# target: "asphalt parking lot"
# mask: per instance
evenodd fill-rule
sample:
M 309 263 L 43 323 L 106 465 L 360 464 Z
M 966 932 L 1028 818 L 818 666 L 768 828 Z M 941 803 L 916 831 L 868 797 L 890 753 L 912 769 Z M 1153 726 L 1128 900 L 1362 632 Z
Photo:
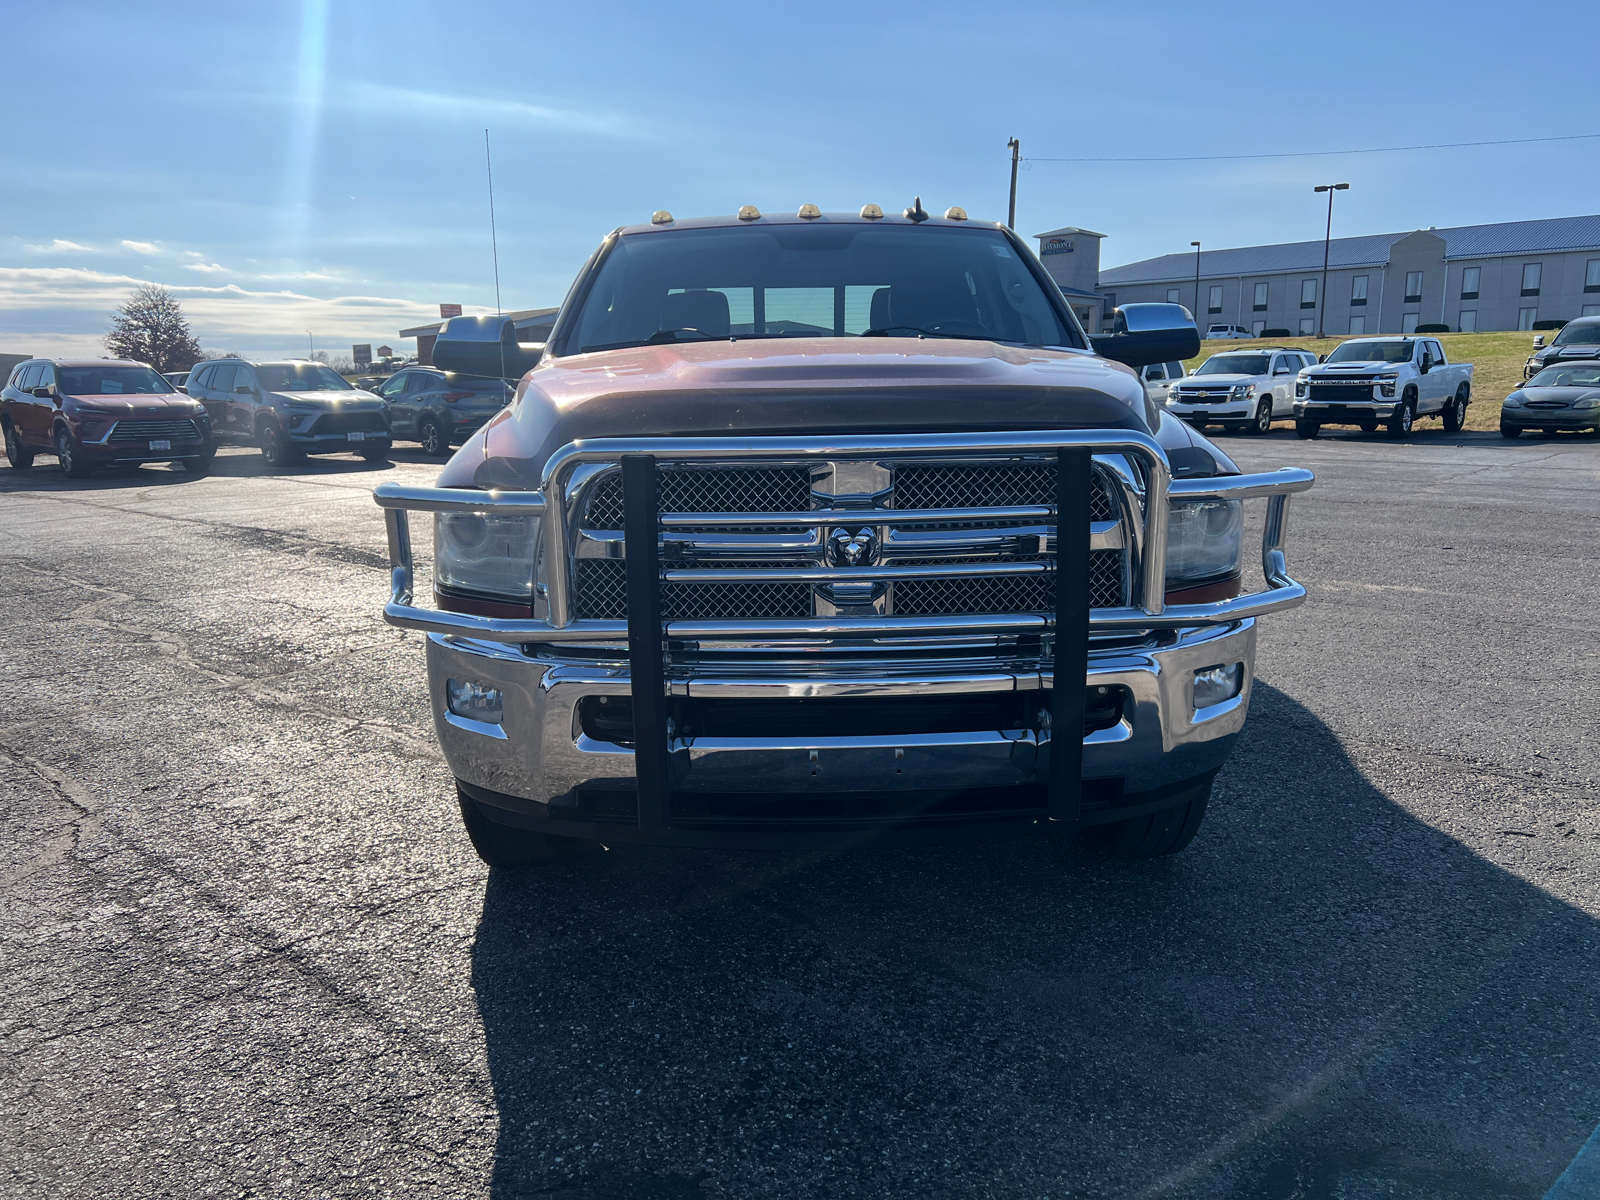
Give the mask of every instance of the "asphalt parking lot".
M 380 623 L 386 564 L 373 484 L 430 481 L 438 466 L 402 449 L 391 467 L 332 457 L 272 475 L 254 453 L 225 452 L 205 480 L 158 468 L 69 482 L 48 465 L 0 473 L 4 631 L 0 679 L 0 1192 L 14 1196 L 872 1197 L 1541 1197 L 1600 1121 L 1600 764 L 1600 645 L 1591 608 L 1600 570 L 1600 441 L 1443 434 L 1430 425 L 1404 444 L 1354 435 L 1220 439 L 1245 469 L 1304 464 L 1320 481 L 1291 511 L 1290 563 L 1312 600 L 1264 622 L 1253 715 L 1195 845 L 1172 861 L 1131 865 L 1037 842 L 803 856 L 601 850 L 535 872 L 488 872 L 470 852 L 424 700 L 421 640 Z

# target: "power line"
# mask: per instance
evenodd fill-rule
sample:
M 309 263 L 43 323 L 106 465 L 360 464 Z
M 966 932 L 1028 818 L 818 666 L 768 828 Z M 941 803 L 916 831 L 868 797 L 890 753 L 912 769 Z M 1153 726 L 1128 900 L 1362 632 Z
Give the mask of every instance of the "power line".
M 1460 148 L 1571 141 L 1600 138 L 1600 133 L 1453 143 L 1442 143 L 1346 150 L 1332 150 L 1196 156 L 1148 157 L 1091 157 L 1061 158 L 1031 157 L 1021 160 L 1027 162 L 1102 163 L 1165 163 L 1313 157 L 1383 153 L 1450 148 Z

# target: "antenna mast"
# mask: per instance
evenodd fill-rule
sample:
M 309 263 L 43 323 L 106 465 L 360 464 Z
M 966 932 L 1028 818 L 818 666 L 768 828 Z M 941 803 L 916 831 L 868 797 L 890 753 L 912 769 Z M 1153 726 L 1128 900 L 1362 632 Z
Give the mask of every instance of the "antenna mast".
M 491 240 L 494 268 L 497 316 L 503 316 L 498 268 L 497 236 L 494 209 L 492 175 L 492 159 L 490 153 L 490 139 L 489 130 L 485 128 L 485 145 L 486 165 L 491 223 Z M 505 350 L 503 331 L 499 339 L 501 365 L 502 369 L 501 376 L 503 381 L 506 375 Z

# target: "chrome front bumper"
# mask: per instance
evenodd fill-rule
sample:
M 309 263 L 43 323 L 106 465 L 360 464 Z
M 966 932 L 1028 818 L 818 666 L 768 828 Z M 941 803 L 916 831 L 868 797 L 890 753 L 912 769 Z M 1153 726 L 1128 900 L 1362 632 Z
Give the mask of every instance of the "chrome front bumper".
M 592 739 L 583 732 L 579 705 L 590 697 L 630 697 L 632 682 L 626 655 L 577 659 L 546 646 L 531 654 L 503 644 L 432 634 L 427 641 L 428 687 L 438 737 L 451 771 L 504 822 L 602 841 L 735 846 L 769 844 L 757 829 L 730 823 L 721 828 L 668 829 L 646 836 L 633 824 L 584 820 L 578 801 L 589 788 L 625 792 L 635 785 L 634 754 L 627 746 Z M 1252 688 L 1255 640 L 1254 622 L 1180 630 L 1142 646 L 1091 650 L 1087 685 L 1126 689 L 1121 721 L 1083 737 L 1083 775 L 1088 793 L 1104 782 L 1113 801 L 1098 817 L 1112 820 L 1187 781 L 1205 777 L 1223 765 L 1244 722 Z M 671 744 L 674 796 L 691 797 L 696 793 L 845 793 L 963 789 L 1039 789 L 1048 777 L 1051 731 L 1037 728 L 891 736 L 764 738 L 674 738 Z M 899 662 L 893 669 L 706 666 L 676 670 L 667 685 L 677 697 L 906 699 L 940 695 L 980 696 L 994 692 L 1036 692 L 1046 709 L 1053 680 L 1050 671 L 950 669 L 933 660 Z M 499 725 L 469 720 L 449 711 L 446 684 L 451 678 L 497 688 L 504 699 Z M 1233 699 L 1196 711 L 1192 697 L 1194 671 L 1242 663 L 1242 689 Z

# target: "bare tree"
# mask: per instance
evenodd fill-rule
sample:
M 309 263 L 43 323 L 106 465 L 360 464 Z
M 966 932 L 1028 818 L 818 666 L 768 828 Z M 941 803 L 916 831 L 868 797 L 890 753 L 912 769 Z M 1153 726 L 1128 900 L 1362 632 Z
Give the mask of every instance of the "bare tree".
M 161 372 L 186 370 L 204 356 L 175 297 L 166 289 L 158 285 L 144 285 L 135 290 L 127 302 L 111 315 L 111 328 L 105 340 L 106 346 L 114 356 L 146 363 Z

